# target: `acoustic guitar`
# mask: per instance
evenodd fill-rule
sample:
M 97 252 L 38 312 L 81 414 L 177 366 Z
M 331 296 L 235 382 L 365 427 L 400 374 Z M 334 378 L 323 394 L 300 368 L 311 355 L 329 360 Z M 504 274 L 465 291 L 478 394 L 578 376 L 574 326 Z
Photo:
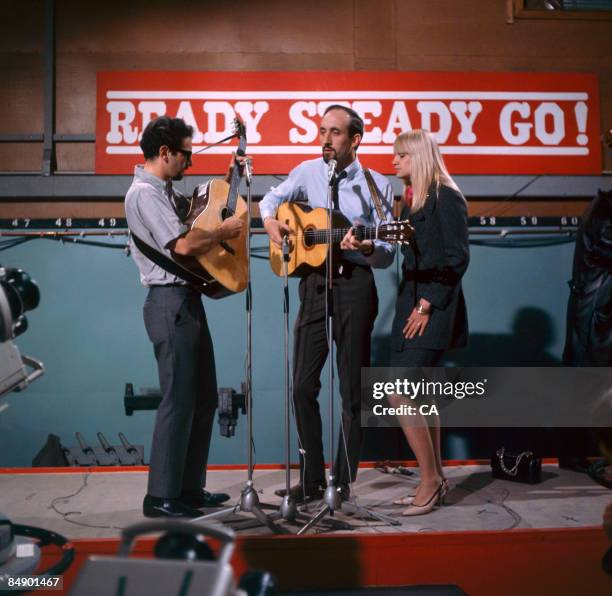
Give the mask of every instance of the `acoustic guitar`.
M 244 224 L 243 230 L 238 237 L 220 242 L 205 253 L 193 256 L 174 255 L 175 260 L 182 266 L 188 269 L 203 281 L 203 285 L 199 288 L 201 292 L 211 298 L 218 299 L 243 291 L 247 284 L 247 255 L 246 251 L 247 229 L 247 203 L 238 193 L 240 178 L 239 168 L 236 164 L 232 172 L 230 184 L 220 179 L 213 179 L 206 184 L 197 188 L 185 213 L 185 223 L 190 224 L 192 229 L 211 231 L 220 227 L 224 220 L 234 215 L 243 220 Z M 246 148 L 246 131 L 242 121 L 236 117 L 234 126 L 239 139 L 237 153 L 244 156 Z
M 351 226 L 347 219 L 339 212 L 333 212 L 331 231 L 328 227 L 328 211 L 323 208 L 310 209 L 293 202 L 281 203 L 276 218 L 287 225 L 293 233 L 289 237 L 289 251 L 288 272 L 289 276 L 303 276 L 313 269 L 321 266 L 326 261 L 328 249 L 327 245 L 330 239 L 333 244 L 339 244 L 351 227 L 355 235 L 360 241 L 376 239 L 394 243 L 408 243 L 413 235 L 413 228 L 408 221 L 397 221 L 385 223 L 378 226 Z M 283 250 L 270 241 L 270 262 L 273 272 L 279 276 L 283 276 Z

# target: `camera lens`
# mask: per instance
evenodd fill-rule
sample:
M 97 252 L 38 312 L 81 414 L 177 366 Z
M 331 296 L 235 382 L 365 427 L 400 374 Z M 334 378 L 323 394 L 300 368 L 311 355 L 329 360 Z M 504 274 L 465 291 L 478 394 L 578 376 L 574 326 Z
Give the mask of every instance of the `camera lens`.
M 22 270 L 12 268 L 0 269 L 0 291 L 5 299 L 0 301 L 0 341 L 19 335 L 27 329 L 27 322 L 24 313 L 37 307 L 40 300 L 40 293 L 38 287 L 28 274 Z

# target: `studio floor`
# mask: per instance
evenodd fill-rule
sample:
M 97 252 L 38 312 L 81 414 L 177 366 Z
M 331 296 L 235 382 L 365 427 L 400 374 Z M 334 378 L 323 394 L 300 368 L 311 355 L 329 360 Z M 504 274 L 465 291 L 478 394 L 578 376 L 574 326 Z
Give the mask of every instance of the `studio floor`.
M 383 473 L 372 467 L 362 467 L 352 492 L 355 504 L 394 518 L 401 525 L 390 525 L 371 519 L 359 519 L 356 515 L 337 511 L 335 518 L 350 523 L 354 532 L 369 533 L 463 532 L 468 531 L 592 527 L 601 525 L 603 511 L 612 498 L 612 492 L 591 480 L 587 475 L 561 469 L 553 464 L 543 465 L 543 481 L 535 486 L 493 479 L 487 465 L 454 465 L 446 468 L 451 487 L 444 506 L 422 516 L 402 517 L 401 512 L 405 507 L 393 505 L 393 500 L 405 494 L 418 483 L 417 471 L 410 476 Z M 146 489 L 147 471 L 87 471 L 71 468 L 60 473 L 20 470 L 17 474 L 6 468 L 0 475 L 0 512 L 16 523 L 40 526 L 71 538 L 117 538 L 124 527 L 143 520 L 141 505 Z M 237 503 L 246 479 L 246 471 L 237 469 L 214 469 L 209 472 L 207 487 L 210 491 L 227 492 L 233 497 L 229 504 Z M 254 483 L 262 502 L 274 505 L 280 504 L 280 498 L 274 495 L 275 489 L 284 487 L 285 473 L 279 469 L 261 469 L 254 472 Z M 239 534 L 270 534 L 270 529 L 261 526 L 238 531 Z M 235 521 L 253 519 L 247 513 L 232 517 Z M 312 514 L 319 508 L 320 503 L 312 503 L 308 512 Z M 299 526 L 286 526 L 290 533 L 298 532 Z M 320 527 L 308 531 L 318 534 L 326 529 Z M 297 479 L 297 470 L 292 475 Z
M 399 522 L 398 526 L 337 511 L 334 518 L 348 523 L 351 529 L 330 532 L 326 526 L 316 526 L 301 536 L 295 536 L 302 526 L 282 522 L 283 535 L 274 535 L 265 525 L 253 526 L 253 515 L 229 513 L 228 525 L 236 530 L 236 547 L 231 563 L 236 579 L 248 570 L 259 569 L 271 572 L 281 592 L 319 593 L 368 587 L 394 587 L 406 594 L 409 587 L 424 586 L 432 594 L 435 586 L 454 586 L 470 596 L 514 596 L 518 594 L 568 596 L 584 592 L 594 596 L 609 594 L 610 578 L 602 569 L 600 560 L 610 545 L 601 524 L 604 509 L 612 498 L 612 492 L 592 481 L 587 475 L 561 469 L 550 463 L 543 465 L 543 481 L 535 486 L 492 479 L 488 465 L 472 462 L 454 462 L 445 469 L 451 486 L 445 506 L 419 517 L 401 517 L 402 507 L 393 505 L 392 500 L 404 495 L 418 483 L 417 469 L 409 465 L 410 475 L 386 474 L 366 463 L 361 468 L 352 492 L 357 504 Z M 112 556 L 117 552 L 121 529 L 144 520 L 140 509 L 146 488 L 147 470 L 143 469 L 0 469 L 0 513 L 17 523 L 39 526 L 70 538 L 75 549 L 75 561 L 65 573 L 65 591 L 73 584 L 89 556 Z M 207 489 L 228 492 L 236 504 L 247 479 L 245 469 L 210 469 Z M 284 486 L 285 474 L 279 466 L 260 466 L 253 478 L 262 503 L 281 504 L 273 491 Z M 156 538 L 151 536 L 138 541 L 132 556 L 151 558 Z M 56 561 L 59 553 L 52 549 L 42 558 L 42 568 Z M 322 504 L 313 502 L 309 512 L 314 513 Z

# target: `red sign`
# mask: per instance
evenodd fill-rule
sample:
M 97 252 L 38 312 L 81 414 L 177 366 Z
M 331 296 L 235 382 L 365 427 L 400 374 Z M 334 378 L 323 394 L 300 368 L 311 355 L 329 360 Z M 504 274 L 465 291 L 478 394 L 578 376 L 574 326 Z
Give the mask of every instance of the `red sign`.
M 194 152 L 231 134 L 232 119 L 239 113 L 246 125 L 248 146 L 257 174 L 285 174 L 301 161 L 321 155 L 318 134 L 320 117 L 327 106 L 336 103 L 348 105 L 362 115 L 366 127 L 358 154 L 363 164 L 390 175 L 394 138 L 401 132 L 422 127 L 433 132 L 439 144 L 450 172 L 454 174 L 601 174 L 598 83 L 596 75 L 568 73 L 501 73 L 309 72 L 102 72 L 97 75 L 96 174 L 128 174 L 143 160 L 138 143 L 142 131 L 149 121 L 159 115 L 178 116 L 194 127 Z M 191 174 L 218 174 L 225 172 L 235 141 L 194 156 Z

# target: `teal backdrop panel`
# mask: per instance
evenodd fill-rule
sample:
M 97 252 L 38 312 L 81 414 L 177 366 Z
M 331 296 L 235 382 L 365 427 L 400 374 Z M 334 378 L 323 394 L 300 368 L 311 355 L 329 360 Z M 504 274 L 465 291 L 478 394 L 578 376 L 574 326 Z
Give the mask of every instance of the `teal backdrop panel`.
M 99 430 L 113 443 L 118 443 L 117 433 L 122 430 L 133 444 L 144 444 L 147 462 L 155 412 L 145 410 L 126 417 L 123 406 L 124 383 L 131 382 L 138 393 L 141 387 L 159 387 L 153 351 L 144 329 L 141 310 L 147 291 L 140 285 L 135 264 L 120 250 L 78 245 L 37 239 L 0 253 L 0 265 L 25 269 L 38 283 L 41 293 L 40 307 L 28 314 L 29 330 L 15 341 L 22 352 L 43 361 L 47 372 L 23 392 L 9 394 L 0 400 L 0 466 L 28 466 L 50 432 L 59 435 L 64 445 L 76 445 L 75 432 L 80 431 L 92 445 Z M 471 263 L 464 282 L 471 333 L 470 348 L 450 355 L 449 360 L 463 364 L 497 365 L 554 364 L 560 361 L 564 337 L 567 281 L 570 277 L 573 243 L 542 248 L 496 248 L 472 246 Z M 282 279 L 273 275 L 266 259 L 253 259 L 253 366 L 255 462 L 276 463 L 284 461 L 284 408 Z M 245 298 L 243 294 L 216 301 L 205 299 L 205 306 L 214 342 L 219 386 L 239 388 L 245 376 L 246 321 Z M 379 315 L 374 331 L 373 360 L 376 365 L 385 365 L 390 351 L 388 335 L 393 315 L 398 269 L 396 262 L 391 268 L 376 273 L 379 296 Z M 210 463 L 247 463 L 246 420 L 241 415 L 235 437 L 223 438 L 215 428 Z M 321 399 L 326 443 L 328 432 L 327 369 L 323 369 Z M 291 327 L 298 311 L 297 279 L 290 279 Z M 253 239 L 253 247 L 262 249 L 267 245 L 262 236 Z M 295 430 L 292 430 L 294 462 L 296 451 Z

